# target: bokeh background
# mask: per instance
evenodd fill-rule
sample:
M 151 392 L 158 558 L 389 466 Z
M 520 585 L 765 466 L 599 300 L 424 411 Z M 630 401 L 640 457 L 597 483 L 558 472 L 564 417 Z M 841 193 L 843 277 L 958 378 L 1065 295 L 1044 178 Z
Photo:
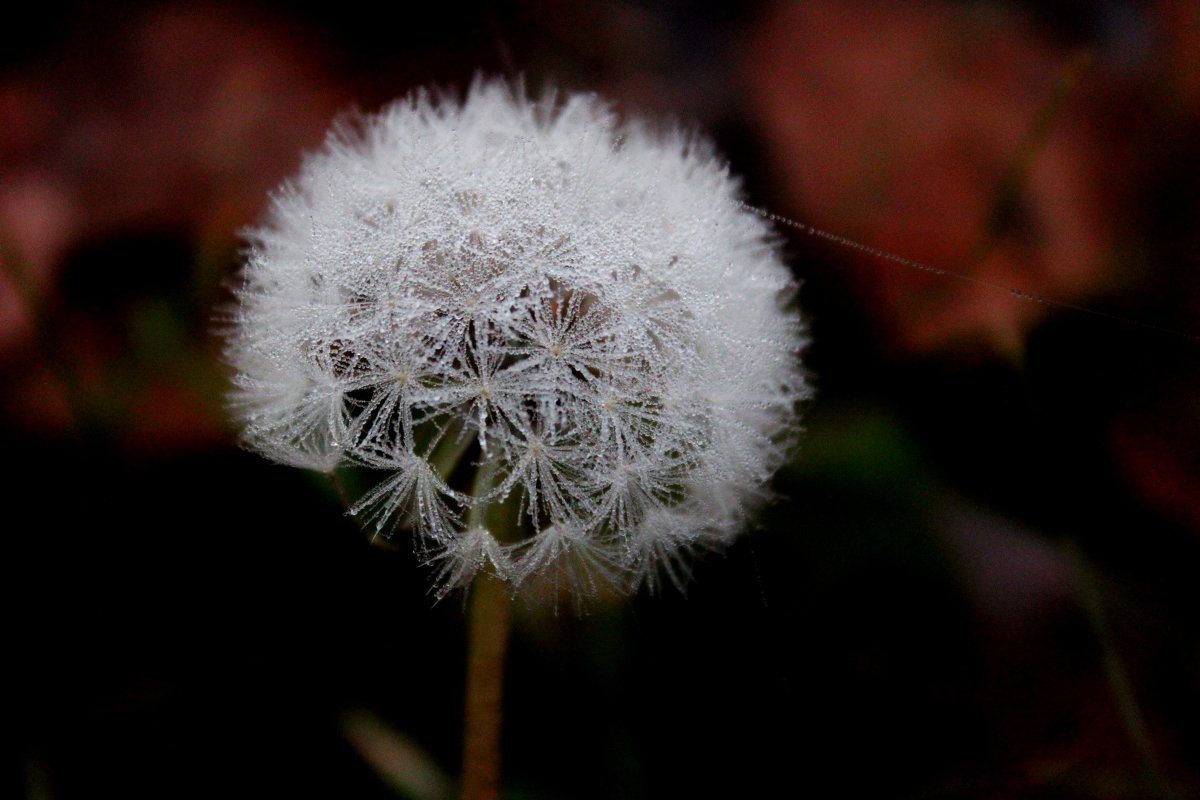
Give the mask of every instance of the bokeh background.
M 777 477 L 779 500 L 729 552 L 698 561 L 689 590 L 592 605 L 586 616 L 521 607 L 510 664 L 505 731 L 507 798 L 712 797 L 1179 798 L 1200 797 L 1200 147 L 1200 3 L 1175 0 L 740 3 L 503 1 L 417 4 L 45 2 L 28 5 L 0 34 L 0 450 L 7 457 L 0 562 L 6 591 L 3 796 L 35 798 L 154 797 L 445 797 L 458 765 L 463 649 L 462 603 L 431 600 L 428 576 L 401 535 L 389 546 L 367 543 L 322 481 L 239 450 L 221 401 L 227 377 L 212 323 L 235 273 L 242 230 L 341 110 L 372 109 L 425 83 L 463 88 L 477 70 L 606 95 L 620 108 L 702 127 L 716 138 L 755 205 L 940 269 L 892 262 L 785 225 L 780 230 L 813 337 L 806 358 L 818 390 L 795 461 Z

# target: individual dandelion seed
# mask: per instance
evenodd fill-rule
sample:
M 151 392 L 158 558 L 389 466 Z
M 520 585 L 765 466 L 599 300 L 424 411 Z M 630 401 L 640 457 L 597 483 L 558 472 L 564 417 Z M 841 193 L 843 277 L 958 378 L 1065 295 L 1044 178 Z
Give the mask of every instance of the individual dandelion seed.
M 666 577 L 682 583 L 690 551 L 718 547 L 733 539 L 763 500 L 795 430 L 797 405 L 809 392 L 798 360 L 803 343 L 802 322 L 790 305 L 795 287 L 767 222 L 738 202 L 738 184 L 703 137 L 634 120 L 620 122 L 603 102 L 589 95 L 528 97 L 505 83 L 477 80 L 462 100 L 420 92 L 371 116 L 342 122 L 275 197 L 266 221 L 254 232 L 226 348 L 236 376 L 233 400 L 247 446 L 278 462 L 329 472 L 345 464 L 377 470 L 382 478 L 350 510 L 380 535 L 410 525 L 418 548 L 437 568 L 439 594 L 467 583 L 484 569 L 515 586 L 549 579 L 583 596 L 605 583 L 625 590 Z

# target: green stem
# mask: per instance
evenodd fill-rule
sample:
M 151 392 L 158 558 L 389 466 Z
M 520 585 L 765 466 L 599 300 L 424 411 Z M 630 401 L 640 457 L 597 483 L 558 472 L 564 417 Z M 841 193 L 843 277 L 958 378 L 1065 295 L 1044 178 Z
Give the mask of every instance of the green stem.
M 1063 549 L 1075 574 L 1081 602 L 1101 650 L 1106 678 L 1114 698 L 1121 721 L 1142 765 L 1154 788 L 1155 794 L 1167 800 L 1175 800 L 1180 797 L 1165 774 L 1134 693 L 1132 683 L 1118 651 L 1104 611 L 1102 595 L 1096 575 L 1075 542 L 1069 539 Z
M 508 585 L 488 569 L 479 573 L 470 589 L 470 605 L 467 618 L 467 688 L 464 706 L 462 762 L 462 800 L 498 800 L 500 795 L 500 730 L 503 721 L 502 702 L 504 695 L 504 661 L 508 650 L 512 611 Z M 496 477 L 494 463 L 484 461 L 476 471 L 472 494 L 477 498 L 487 493 Z M 498 511 L 487 504 L 471 506 L 467 514 L 467 528 L 486 527 L 489 511 Z M 493 527 L 506 528 L 506 519 L 492 519 Z
M 67 354 L 67 350 L 62 334 L 63 325 L 50 301 L 36 286 L 18 249 L 14 236 L 0 222 L 0 269 L 9 280 L 30 319 L 48 365 L 59 380 L 75 432 L 86 435 L 95 433 L 99 426 L 91 413 L 92 409 L 83 391 L 77 374 Z
M 468 645 L 464 721 L 462 800 L 498 800 L 500 793 L 501 740 L 504 667 L 511 625 L 511 600 L 507 584 L 499 577 L 486 570 L 480 572 L 472 584 L 468 617 Z M 477 471 L 472 494 L 477 497 L 485 493 L 494 477 L 494 470 L 485 462 Z M 471 528 L 484 524 L 489 507 L 473 506 L 468 513 L 467 524 Z
M 474 581 L 471 592 L 468 626 L 468 652 L 464 728 L 462 800 L 497 800 L 500 796 L 500 778 L 503 677 L 511 619 L 511 601 L 506 584 L 494 575 L 482 572 Z
M 1089 68 L 1093 60 L 1090 50 L 1081 49 L 1074 52 L 1063 69 L 1051 95 L 1039 109 L 1023 135 L 1006 167 L 991 203 L 991 208 L 979 238 L 965 260 L 967 266 L 975 266 L 985 260 L 1008 230 L 1019 204 L 1021 194 L 1029 180 L 1036 159 L 1064 108 L 1068 99 Z

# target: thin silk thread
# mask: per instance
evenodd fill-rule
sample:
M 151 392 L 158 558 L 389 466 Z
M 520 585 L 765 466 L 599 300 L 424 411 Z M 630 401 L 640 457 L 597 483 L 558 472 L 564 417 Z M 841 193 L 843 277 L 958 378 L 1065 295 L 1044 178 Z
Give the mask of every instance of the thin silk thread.
M 1026 301 L 1076 312 L 1143 329 L 1150 332 L 1182 339 L 1200 345 L 1200 336 L 1176 329 L 1074 303 L 1047 295 L 1020 290 L 1006 284 L 902 256 L 821 229 L 797 220 L 737 200 L 742 209 L 755 214 L 773 223 L 795 229 L 808 236 L 859 252 L 874 258 L 923 272 L 1006 293 Z

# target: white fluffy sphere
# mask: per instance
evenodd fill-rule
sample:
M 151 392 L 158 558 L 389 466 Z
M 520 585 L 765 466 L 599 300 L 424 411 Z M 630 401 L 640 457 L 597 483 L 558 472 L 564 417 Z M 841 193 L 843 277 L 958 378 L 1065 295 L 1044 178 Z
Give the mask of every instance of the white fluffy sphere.
M 808 392 L 800 367 L 802 323 L 790 304 L 794 287 L 768 224 L 738 201 L 738 185 L 703 138 L 618 118 L 594 96 L 529 98 L 503 83 L 477 81 L 462 102 L 420 93 L 352 125 L 339 126 L 276 197 L 266 222 L 254 232 L 227 349 L 236 374 L 234 400 L 248 446 L 281 463 L 327 471 L 348 463 L 388 473 L 351 510 L 382 534 L 409 524 L 422 551 L 439 564 L 441 589 L 465 583 L 480 569 L 489 568 L 515 585 L 547 576 L 584 593 L 602 580 L 626 588 L 665 575 L 681 580 L 685 551 L 719 545 L 734 537 L 763 498 L 794 431 L 797 404 Z

